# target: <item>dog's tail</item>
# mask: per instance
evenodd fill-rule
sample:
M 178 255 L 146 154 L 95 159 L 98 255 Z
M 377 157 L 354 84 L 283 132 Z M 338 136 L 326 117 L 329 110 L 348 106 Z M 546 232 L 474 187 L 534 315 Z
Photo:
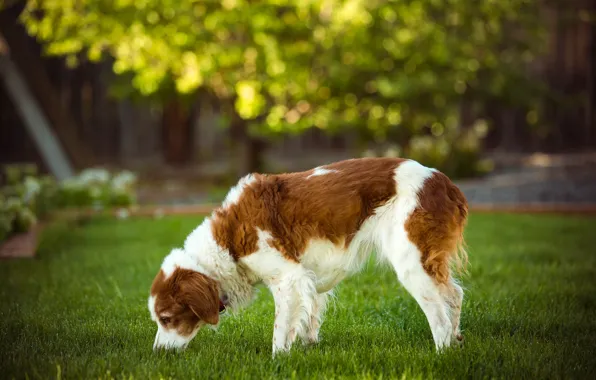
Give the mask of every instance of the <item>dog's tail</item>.
M 420 250 L 422 255 L 422 263 L 425 271 L 439 283 L 445 283 L 450 280 L 452 271 L 461 274 L 467 273 L 468 258 L 464 236 L 464 232 L 468 218 L 468 203 L 463 193 L 444 173 L 436 172 L 427 180 L 420 194 L 420 204 L 410 217 L 410 228 L 419 231 L 414 242 Z
M 469 207 L 466 199 L 463 193 L 455 184 L 451 183 L 448 187 L 448 198 L 454 202 L 456 206 L 454 210 L 455 225 L 455 229 L 453 232 L 455 240 L 455 247 L 449 260 L 454 264 L 454 268 L 458 273 L 462 274 L 467 272 L 469 262 L 468 259 L 467 247 L 464 235 L 464 231 L 468 221 Z

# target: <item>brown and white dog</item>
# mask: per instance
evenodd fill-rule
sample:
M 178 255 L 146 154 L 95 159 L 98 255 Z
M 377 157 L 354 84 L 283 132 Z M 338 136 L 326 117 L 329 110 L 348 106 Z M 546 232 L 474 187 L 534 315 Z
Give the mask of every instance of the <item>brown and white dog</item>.
M 275 175 L 250 174 L 231 189 L 222 205 L 187 237 L 183 249 L 173 249 L 163 262 L 150 290 L 149 311 L 158 328 L 153 348 L 185 348 L 204 324 L 218 325 L 221 310 L 236 311 L 252 302 L 255 284 L 264 283 L 270 290 L 275 300 L 275 322 L 273 336 L 273 354 L 289 350 L 297 337 L 308 343 L 316 343 L 327 300 L 332 289 L 346 277 L 359 271 L 374 249 L 379 258 L 393 267 L 401 284 L 416 300 L 427 318 L 437 351 L 449 345 L 454 339 L 461 340 L 459 326 L 463 292 L 452 275 L 453 264 L 465 264 L 466 256 L 463 246 L 463 232 L 467 219 L 468 207 L 464 195 L 444 174 L 411 160 L 386 158 L 366 158 L 341 161 L 303 172 Z

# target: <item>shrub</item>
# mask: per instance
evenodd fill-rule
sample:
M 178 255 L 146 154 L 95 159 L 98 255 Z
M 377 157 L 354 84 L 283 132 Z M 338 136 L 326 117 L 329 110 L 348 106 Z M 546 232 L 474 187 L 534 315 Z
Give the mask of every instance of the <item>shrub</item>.
M 37 168 L 33 165 L 8 165 L 4 171 L 4 179 L 6 184 L 1 188 L 0 195 L 0 242 L 14 233 L 25 232 L 29 230 L 37 221 L 37 214 L 43 214 L 43 208 L 40 196 L 42 188 L 42 183 L 35 179 L 37 172 Z
M 379 156 L 390 157 L 402 157 L 415 160 L 426 166 L 438 169 L 451 178 L 456 179 L 475 177 L 488 173 L 492 170 L 492 162 L 482 157 L 482 140 L 486 133 L 486 125 L 479 121 L 473 128 L 462 130 L 454 128 L 450 130 L 421 135 L 415 135 L 410 138 L 408 144 L 404 147 L 396 145 L 390 145 L 385 151 L 380 153 L 374 150 L 367 150 L 361 155 L 369 157 Z
M 135 191 L 136 179 L 136 175 L 130 171 L 125 171 L 112 175 L 109 171 L 102 169 L 86 169 L 77 176 L 64 181 L 60 184 L 56 200 L 57 204 L 62 208 L 83 207 L 91 207 L 95 209 L 101 209 L 119 206 L 129 206 L 136 203 L 136 195 Z
M 0 189 L 0 241 L 4 240 L 13 234 L 27 231 L 40 219 L 44 219 L 53 211 L 66 208 L 78 208 L 91 207 L 98 210 L 113 207 L 126 207 L 136 203 L 136 175 L 128 171 L 123 171 L 115 174 L 103 169 L 85 169 L 79 175 L 61 182 L 57 182 L 50 176 L 37 176 L 37 168 L 33 165 L 24 165 L 9 165 L 4 168 L 4 184 Z

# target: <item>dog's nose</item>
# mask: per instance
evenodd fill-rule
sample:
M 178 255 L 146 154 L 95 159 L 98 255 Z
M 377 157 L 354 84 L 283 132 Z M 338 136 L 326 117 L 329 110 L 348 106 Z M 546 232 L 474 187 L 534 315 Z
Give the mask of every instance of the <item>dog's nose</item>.
M 153 352 L 156 353 L 163 350 L 170 351 L 174 351 L 181 352 L 187 349 L 188 344 L 185 344 L 181 346 L 174 346 L 176 345 L 165 343 L 167 344 L 154 344 L 153 348 Z
M 188 342 L 181 345 L 176 343 L 172 341 L 167 340 L 163 341 L 159 339 L 159 336 L 157 336 L 153 346 L 153 352 L 157 352 L 163 350 L 168 350 L 183 351 L 187 348 L 188 344 Z
M 159 352 L 157 351 L 167 350 L 171 348 L 172 346 L 167 343 L 160 342 L 156 342 L 153 346 L 153 352 Z

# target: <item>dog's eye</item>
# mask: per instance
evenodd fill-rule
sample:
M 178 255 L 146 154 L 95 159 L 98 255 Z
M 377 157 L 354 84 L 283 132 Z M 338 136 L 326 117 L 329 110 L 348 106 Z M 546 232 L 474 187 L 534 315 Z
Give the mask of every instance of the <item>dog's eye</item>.
M 167 325 L 170 321 L 170 318 L 168 317 L 162 317 L 161 316 L 160 321 L 163 325 Z

